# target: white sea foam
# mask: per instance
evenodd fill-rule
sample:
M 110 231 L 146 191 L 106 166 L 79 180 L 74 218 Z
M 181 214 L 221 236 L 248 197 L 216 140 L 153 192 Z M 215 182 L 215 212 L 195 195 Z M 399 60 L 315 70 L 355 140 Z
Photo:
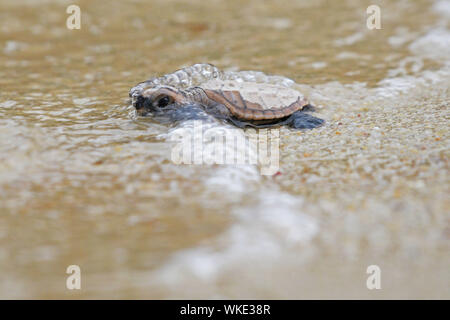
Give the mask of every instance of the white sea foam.
M 237 221 L 225 233 L 221 235 L 213 245 L 204 245 L 177 253 L 155 274 L 155 278 L 175 290 L 183 287 L 192 281 L 206 281 L 211 284 L 217 282 L 231 270 L 238 269 L 244 265 L 255 265 L 269 261 L 275 261 L 292 250 L 300 248 L 308 243 L 317 233 L 319 229 L 317 220 L 301 212 L 300 207 L 303 199 L 278 191 L 268 190 L 261 193 L 254 206 L 233 209 L 231 213 Z M 301 252 L 297 252 L 298 258 L 302 259 Z M 227 188 L 228 183 L 222 185 Z
M 446 0 L 439 0 L 434 3 L 432 7 L 433 11 L 440 15 L 444 18 L 450 19 L 450 1 Z
M 421 37 L 416 40 L 410 44 L 409 48 L 415 55 L 439 61 L 449 62 L 450 52 L 450 32 L 447 28 L 439 27 L 429 31 L 428 33 Z
M 378 96 L 391 98 L 400 94 L 405 94 L 414 92 L 420 86 L 425 88 L 439 84 L 450 86 L 450 32 L 443 22 L 446 22 L 450 16 L 450 1 L 438 1 L 432 6 L 433 10 L 439 13 L 443 19 L 437 22 L 436 26 L 428 31 L 422 36 L 411 42 L 408 48 L 412 55 L 400 61 L 398 68 L 389 71 L 389 77 L 379 82 L 379 86 L 374 90 Z M 439 70 L 423 70 L 424 59 L 431 59 L 443 65 Z M 412 75 L 407 74 L 412 71 Z

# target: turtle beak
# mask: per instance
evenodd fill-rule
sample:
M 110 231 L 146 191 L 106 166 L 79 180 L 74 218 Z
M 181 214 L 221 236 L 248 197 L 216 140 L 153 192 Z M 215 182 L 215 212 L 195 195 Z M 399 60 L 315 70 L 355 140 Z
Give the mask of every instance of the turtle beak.
M 139 95 L 134 102 L 133 105 L 136 110 L 138 115 L 141 116 L 145 116 L 148 112 L 150 108 L 151 103 L 149 98 L 141 95 Z

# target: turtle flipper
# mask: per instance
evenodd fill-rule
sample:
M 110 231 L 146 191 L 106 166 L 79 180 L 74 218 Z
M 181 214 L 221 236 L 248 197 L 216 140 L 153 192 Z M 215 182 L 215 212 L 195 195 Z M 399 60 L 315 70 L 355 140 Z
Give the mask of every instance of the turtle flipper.
M 315 112 L 316 110 L 316 109 L 313 105 L 309 104 L 305 105 L 301 110 L 303 112 Z
M 152 117 L 163 123 L 178 123 L 191 120 L 197 120 L 208 121 L 214 119 L 208 114 L 207 114 L 201 106 L 197 104 L 190 104 L 182 106 L 177 106 L 173 108 L 168 108 L 164 110 L 164 113 L 156 114 Z
M 305 112 L 303 111 L 305 110 L 301 110 L 294 113 L 290 116 L 290 119 L 289 126 L 293 128 L 300 129 L 312 129 L 321 126 L 325 121 L 322 119 L 313 116 Z

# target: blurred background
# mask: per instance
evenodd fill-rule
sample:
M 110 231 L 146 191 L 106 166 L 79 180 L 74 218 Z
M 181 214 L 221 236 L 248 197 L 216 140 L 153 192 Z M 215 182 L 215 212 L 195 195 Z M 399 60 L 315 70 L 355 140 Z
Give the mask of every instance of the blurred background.
M 61 1 L 1 0 L 0 11 L 0 298 L 160 298 L 259 298 L 276 299 L 321 298 L 450 298 L 449 260 L 450 212 L 449 186 L 450 20 L 450 1 L 357 1 L 218 1 Z M 275 177 L 261 176 L 255 166 L 193 166 L 173 164 L 170 159 L 170 128 L 144 119 L 133 119 L 127 91 L 138 82 L 199 62 L 213 64 L 224 70 L 253 70 L 289 77 L 319 108 L 319 116 L 327 120 L 326 126 L 312 131 L 297 132 L 281 129 L 280 174 Z M 374 264 L 382 268 L 381 290 L 366 289 L 366 267 Z M 66 289 L 67 266 L 80 265 L 82 290 Z M 66 28 L 67 7 L 73 3 L 81 9 L 81 30 Z M 381 12 L 381 29 L 367 29 L 368 5 L 379 5 Z

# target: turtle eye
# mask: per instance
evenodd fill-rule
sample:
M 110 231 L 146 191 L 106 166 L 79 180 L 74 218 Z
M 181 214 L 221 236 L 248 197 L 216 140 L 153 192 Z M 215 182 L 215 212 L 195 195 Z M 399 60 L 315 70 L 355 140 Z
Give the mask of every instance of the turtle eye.
M 172 99 L 168 96 L 163 96 L 163 97 L 159 99 L 157 103 L 159 108 L 163 108 L 170 104 L 172 101 Z

